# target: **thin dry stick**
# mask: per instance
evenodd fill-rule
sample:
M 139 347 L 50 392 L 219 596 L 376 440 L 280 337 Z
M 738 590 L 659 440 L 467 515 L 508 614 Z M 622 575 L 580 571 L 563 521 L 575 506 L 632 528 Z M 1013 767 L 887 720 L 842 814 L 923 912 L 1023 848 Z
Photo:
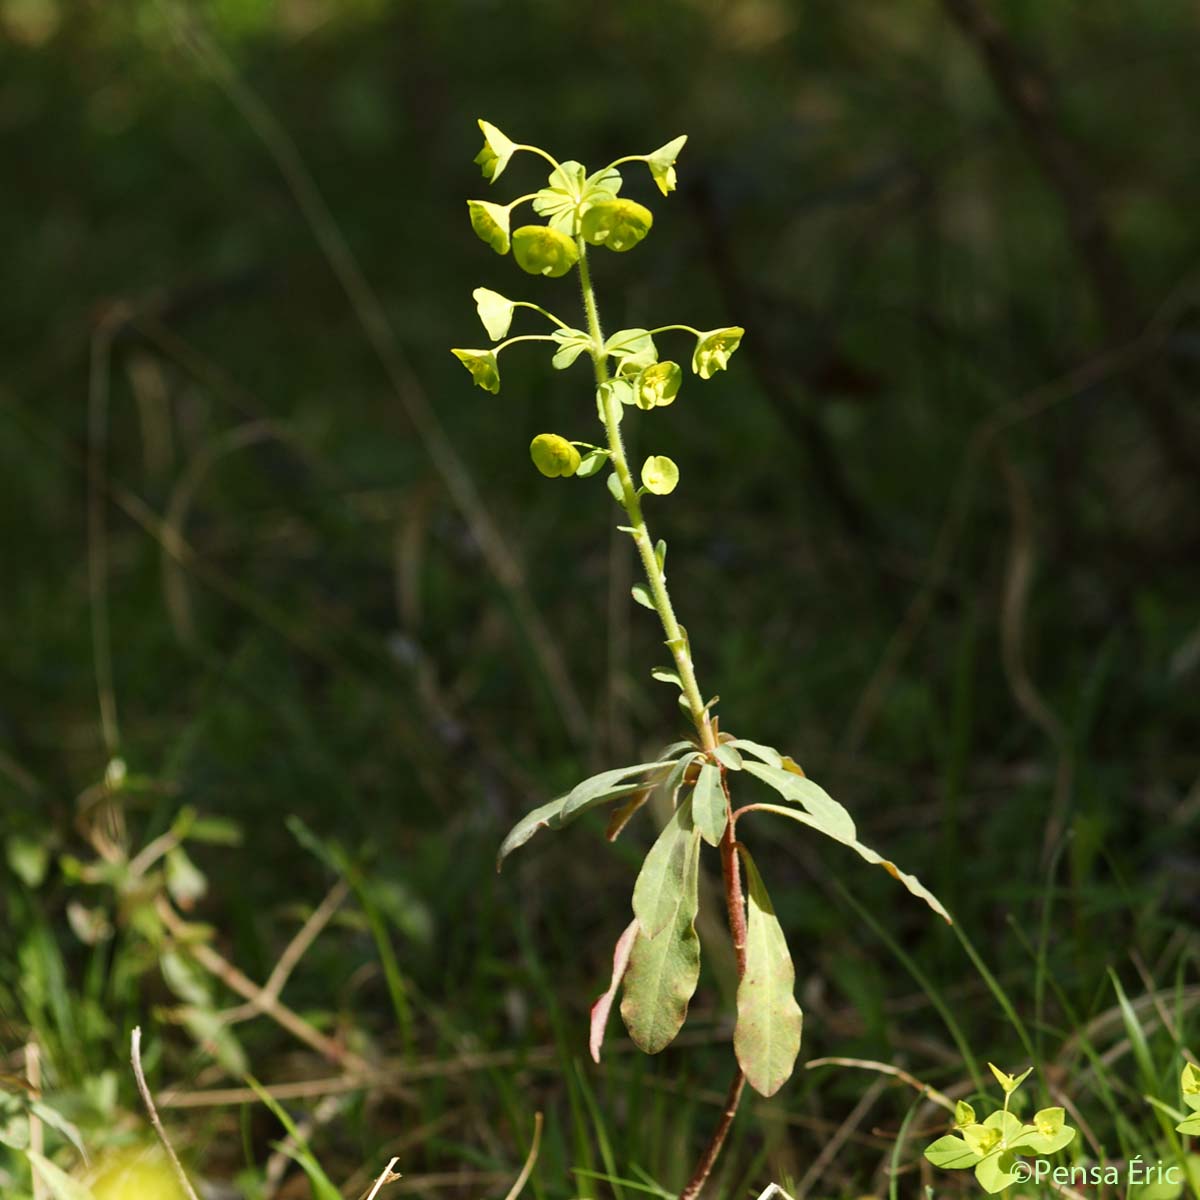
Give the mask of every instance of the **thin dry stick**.
M 399 1157 L 393 1157 L 376 1179 L 369 1192 L 365 1195 L 365 1200 L 374 1200 L 383 1186 L 401 1178 L 400 1174 L 393 1171 L 394 1166 Z
M 998 455 L 1012 519 L 1012 525 L 1002 604 L 1001 623 L 1002 662 L 1009 686 L 1019 707 L 1044 733 L 1055 749 L 1057 756 L 1054 790 L 1043 834 L 1043 861 L 1048 863 L 1063 833 L 1074 778 L 1074 754 L 1068 729 L 1039 691 L 1029 671 L 1025 656 L 1025 624 L 1034 572 L 1034 526 L 1033 506 L 1028 487 L 1002 449 Z
M 223 1020 L 232 1023 L 258 1016 L 263 1010 L 261 1004 L 278 999 L 290 975 L 320 933 L 345 900 L 349 892 L 349 884 L 340 878 L 285 948 L 262 989 L 259 998 L 242 1006 L 227 1010 L 221 1014 Z
M 952 1113 L 956 1110 L 954 1103 L 942 1092 L 924 1083 L 908 1072 L 893 1065 L 873 1060 L 842 1057 L 824 1057 L 808 1061 L 806 1071 L 825 1066 L 840 1066 L 873 1071 L 896 1078 L 912 1087 L 936 1104 Z
M 533 1138 L 530 1150 L 520 1173 L 507 1194 L 504 1200 L 514 1200 L 520 1194 L 529 1178 L 538 1156 L 543 1123 L 543 1115 L 540 1111 L 535 1113 Z
M 24 1048 L 24 1060 L 26 1077 L 32 1098 L 39 1098 L 41 1091 L 41 1069 L 39 1048 L 37 1042 L 29 1041 Z M 44 1128 L 41 1120 L 35 1111 L 31 1109 L 28 1116 L 29 1132 L 29 1148 L 31 1152 L 40 1155 L 44 1154 Z M 37 1171 L 31 1171 L 33 1200 L 46 1200 L 47 1195 L 45 1185 Z
M 811 1188 L 821 1177 L 826 1168 L 834 1160 L 844 1144 L 857 1129 L 886 1085 L 883 1079 L 875 1079 L 833 1135 L 825 1144 L 795 1188 L 795 1200 L 804 1200 Z
M 182 950 L 189 955 L 201 966 L 231 989 L 261 1009 L 262 1013 L 327 1059 L 360 1074 L 369 1073 L 370 1067 L 366 1060 L 322 1034 L 300 1016 L 276 998 L 267 995 L 264 988 L 255 983 L 208 944 L 189 938 L 187 924 L 163 897 L 158 898 L 156 909 L 168 929 L 177 939 Z
M 333 215 L 294 142 L 258 94 L 239 77 L 231 61 L 215 41 L 198 28 L 187 12 L 172 3 L 166 6 L 180 40 L 191 51 L 262 142 L 292 194 L 366 334 L 404 410 L 478 544 L 490 570 L 506 593 L 532 644 L 536 658 L 558 701 L 558 708 L 572 737 L 581 745 L 587 742 L 591 725 L 555 640 L 531 599 L 520 566 L 481 499 L 474 482 L 399 347 L 380 300 L 351 251 Z
M 180 1185 L 190 1200 L 199 1200 L 167 1135 L 157 1110 L 143 1070 L 141 1059 L 141 1026 L 134 1026 L 131 1037 L 131 1060 L 137 1086 L 155 1132 L 165 1150 L 173 1170 Z

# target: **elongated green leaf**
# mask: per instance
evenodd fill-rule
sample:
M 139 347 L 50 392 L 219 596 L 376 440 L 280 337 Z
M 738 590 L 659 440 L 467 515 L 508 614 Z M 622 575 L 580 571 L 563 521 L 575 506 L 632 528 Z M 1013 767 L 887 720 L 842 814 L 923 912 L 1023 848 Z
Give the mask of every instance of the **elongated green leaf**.
M 54 1200 L 94 1200 L 94 1194 L 87 1186 L 73 1178 L 52 1162 L 36 1151 L 26 1150 L 25 1152 L 32 1167 L 41 1181 L 49 1191 Z
M 727 819 L 727 806 L 719 768 L 713 764 L 705 762 L 701 768 L 698 780 L 693 791 L 692 804 L 694 821 L 702 836 L 711 846 L 718 846 L 725 831 Z
M 550 801 L 527 813 L 510 831 L 502 843 L 498 852 L 496 866 L 499 873 L 504 859 L 513 851 L 528 842 L 538 830 L 548 827 L 553 819 L 558 816 L 565 802 L 565 796 Z
M 782 768 L 782 756 L 780 752 L 771 747 L 746 739 L 735 738 L 726 744 L 734 747 L 743 752 L 759 759 L 766 764 L 778 768 Z
M 739 845 L 746 871 L 748 910 L 745 971 L 738 987 L 734 1047 L 737 1060 L 751 1086 L 765 1097 L 775 1094 L 792 1073 L 801 1042 L 803 1016 L 794 996 L 795 973 L 786 940 L 758 870 L 748 852 Z
M 934 1142 L 925 1149 L 924 1157 L 935 1166 L 946 1169 L 964 1169 L 973 1167 L 980 1162 L 980 1155 L 972 1150 L 961 1136 L 947 1134 Z
M 695 743 L 689 740 L 681 740 L 673 743 L 664 748 L 660 755 L 660 760 L 675 760 L 679 755 L 689 751 L 699 751 Z
M 561 828 L 590 809 L 607 802 L 629 796 L 658 781 L 675 765 L 669 761 L 657 761 L 610 770 L 584 780 L 568 793 L 531 810 L 512 828 L 502 843 L 497 856 L 497 872 L 501 869 L 504 859 L 516 849 L 528 842 L 542 828 Z
M 585 809 L 593 806 L 599 797 L 620 786 L 630 786 L 622 783 L 636 776 L 640 782 L 631 786 L 629 790 L 634 790 L 643 785 L 641 781 L 659 777 L 666 774 L 672 764 L 654 761 L 617 768 L 597 774 L 576 785 L 566 796 L 560 820 L 564 824 Z
M 752 762 L 745 764 L 745 769 L 765 782 L 787 800 L 800 804 L 818 823 L 816 827 L 832 838 L 845 844 L 854 844 L 856 837 L 856 827 L 848 811 L 811 780 L 778 767 Z
M 290 1135 L 291 1143 L 280 1143 L 279 1148 L 302 1168 L 309 1181 L 314 1200 L 342 1200 L 340 1192 L 330 1179 L 310 1149 L 302 1133 L 283 1108 L 261 1085 L 253 1076 L 246 1076 L 246 1080 L 259 1098 L 277 1118 Z
M 674 920 L 652 940 L 639 930 L 625 976 L 621 1014 L 634 1044 L 647 1053 L 657 1053 L 670 1044 L 685 1020 L 689 1003 L 698 981 L 700 968 L 700 945 L 694 926 L 698 905 L 699 831 L 693 831 L 689 845 L 684 885 L 679 894 L 680 902 Z
M 938 899 L 914 876 L 900 871 L 892 862 L 884 859 L 873 850 L 856 841 L 845 843 L 863 858 L 874 865 L 881 865 L 911 893 L 921 899 L 950 925 L 953 921 Z M 800 812 L 795 809 L 769 804 L 755 805 L 756 810 L 770 812 L 786 817 L 824 833 L 829 833 L 816 818 L 809 814 Z
M 713 753 L 718 760 L 729 770 L 742 770 L 744 760 L 739 752 L 729 743 L 721 743 L 716 746 Z
M 677 805 L 679 791 L 683 784 L 688 768 L 693 763 L 703 758 L 702 754 L 696 750 L 690 753 L 686 753 L 674 763 L 669 773 L 662 782 L 661 787 L 664 793 L 669 799 L 673 808 Z
M 691 797 L 679 805 L 646 856 L 634 886 L 632 906 L 642 932 L 652 939 L 673 922 L 678 911 L 686 881 L 687 866 L 694 827 Z

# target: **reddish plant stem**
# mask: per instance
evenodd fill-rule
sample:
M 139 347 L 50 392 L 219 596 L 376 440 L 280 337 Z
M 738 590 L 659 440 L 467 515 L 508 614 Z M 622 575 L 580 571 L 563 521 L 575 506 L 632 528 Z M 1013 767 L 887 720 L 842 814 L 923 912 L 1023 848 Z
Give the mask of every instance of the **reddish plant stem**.
M 746 962 L 746 916 L 731 799 L 728 784 L 722 775 L 727 804 L 727 822 L 720 848 L 725 897 L 731 936 L 736 958 L 739 982 L 744 973 Z M 719 1155 L 738 1108 L 745 1082 L 745 1075 L 739 1065 L 733 1076 L 719 1120 L 688 1182 L 680 1194 L 679 1200 L 695 1200 L 706 1182 Z

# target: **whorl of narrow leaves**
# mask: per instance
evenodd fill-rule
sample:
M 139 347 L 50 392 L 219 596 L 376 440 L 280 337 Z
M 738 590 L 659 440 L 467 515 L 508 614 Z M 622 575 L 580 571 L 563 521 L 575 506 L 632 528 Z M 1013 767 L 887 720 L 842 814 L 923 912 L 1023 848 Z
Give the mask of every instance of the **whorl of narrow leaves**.
M 734 1047 L 737 1060 L 751 1086 L 763 1096 L 772 1096 L 791 1075 L 801 1042 L 803 1015 L 793 996 L 795 973 L 785 937 L 760 876 L 747 850 L 739 846 L 746 870 L 748 911 L 745 970 L 738 987 Z
M 653 939 L 638 931 L 625 977 L 621 1014 L 631 1038 L 645 1053 L 657 1053 L 670 1044 L 685 1020 L 689 1003 L 699 978 L 700 962 L 700 945 L 694 926 L 698 905 L 699 832 L 693 830 L 688 841 L 683 884 L 677 895 L 677 904 L 671 920 Z

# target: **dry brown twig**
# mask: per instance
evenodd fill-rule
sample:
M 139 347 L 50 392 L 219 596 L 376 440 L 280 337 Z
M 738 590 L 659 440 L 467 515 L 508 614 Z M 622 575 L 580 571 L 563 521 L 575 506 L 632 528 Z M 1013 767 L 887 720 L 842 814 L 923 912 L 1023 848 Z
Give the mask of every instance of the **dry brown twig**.
M 191 1200 L 199 1200 L 168 1137 L 156 1107 L 142 1067 L 141 1056 L 141 1026 L 135 1026 L 131 1035 L 131 1060 L 137 1088 L 145 1106 L 155 1133 L 164 1148 L 173 1171 L 186 1196 Z

